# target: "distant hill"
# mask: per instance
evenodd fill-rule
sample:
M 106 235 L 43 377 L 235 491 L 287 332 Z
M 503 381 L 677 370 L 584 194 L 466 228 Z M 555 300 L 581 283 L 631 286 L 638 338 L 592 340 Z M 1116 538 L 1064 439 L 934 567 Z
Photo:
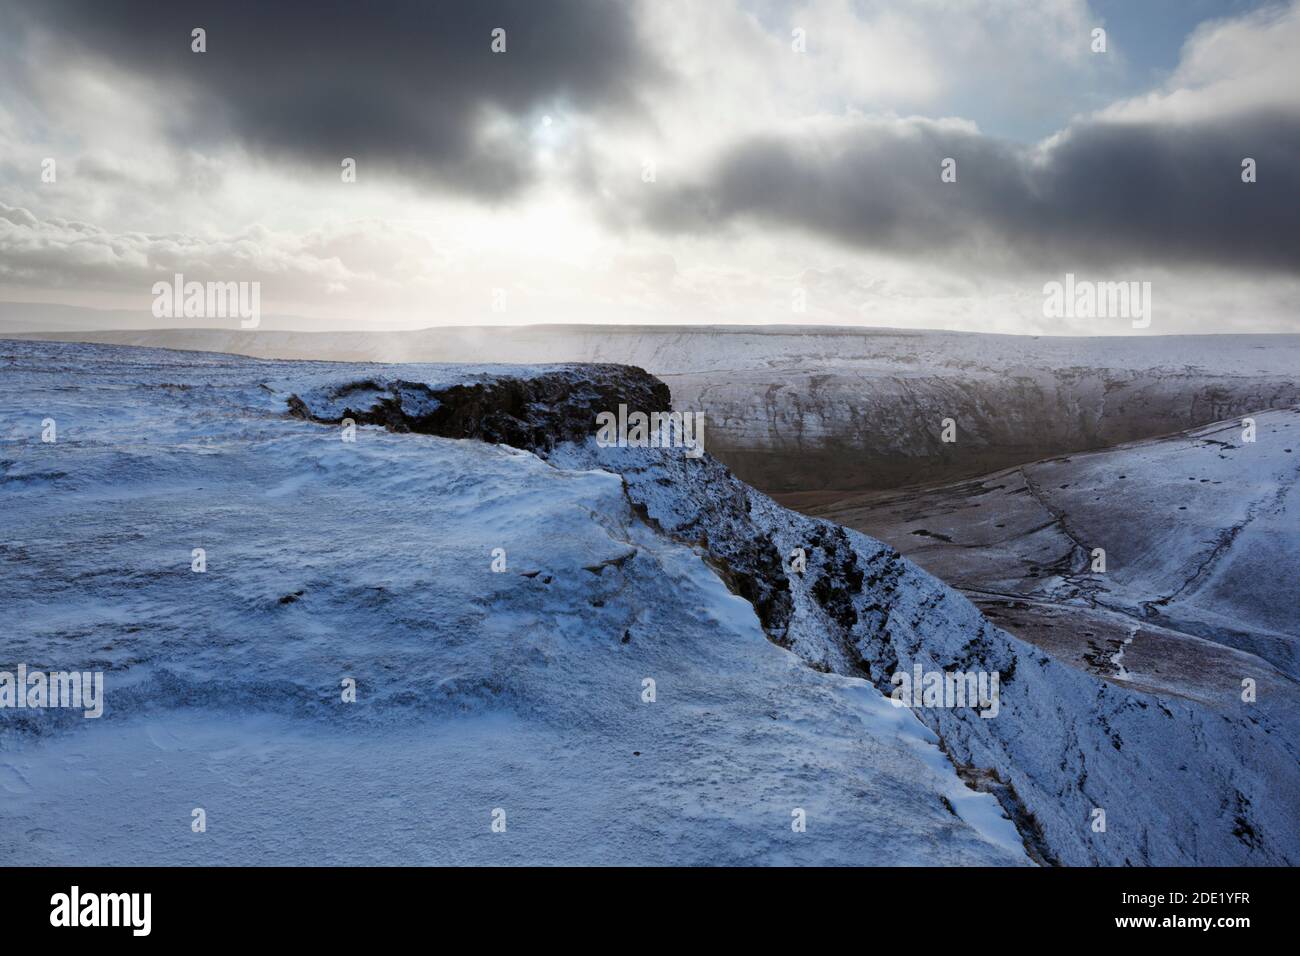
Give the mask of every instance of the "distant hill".
M 594 362 L 630 364 L 644 368 L 670 385 L 677 409 L 703 411 L 708 417 L 710 449 L 749 483 L 773 493 L 850 492 L 973 476 L 1054 455 L 1092 450 L 1300 402 L 1300 335 L 1222 335 L 1085 338 L 1013 336 L 931 331 L 783 326 L 546 326 L 432 328 L 415 331 L 334 332 L 192 329 L 44 333 L 38 337 L 223 352 L 267 358 L 391 362 Z M 944 419 L 954 422 L 956 442 L 943 442 Z

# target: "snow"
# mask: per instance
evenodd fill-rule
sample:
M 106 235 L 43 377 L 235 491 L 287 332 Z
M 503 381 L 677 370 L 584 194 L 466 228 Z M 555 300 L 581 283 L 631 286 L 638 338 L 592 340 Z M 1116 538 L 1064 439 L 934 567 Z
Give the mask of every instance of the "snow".
M 353 445 L 337 429 L 287 417 L 287 395 L 374 373 L 373 369 L 83 346 L 0 342 L 1 492 L 7 527 L 0 554 L 8 594 L 1 665 L 106 670 L 105 717 L 87 722 L 62 712 L 0 711 L 0 864 L 621 863 L 1028 864 L 1025 848 L 992 796 L 967 789 L 929 731 L 863 680 L 819 672 L 767 638 L 750 603 L 730 592 L 700 551 L 639 518 L 618 475 L 598 466 L 567 467 L 512 448 L 362 427 Z M 502 371 L 427 366 L 402 369 L 403 377 L 438 385 Z M 358 702 L 342 702 L 340 681 L 356 678 Z M 490 571 L 492 548 L 506 548 L 507 571 Z M 194 547 L 207 550 L 207 572 L 189 570 Z M 58 442 L 40 442 L 41 421 L 57 422 Z M 207 832 L 191 832 L 191 810 L 207 811 Z M 493 809 L 507 811 L 506 833 L 490 831 Z M 807 832 L 791 830 L 793 809 L 807 811 Z M 645 677 L 657 682 L 654 703 L 641 701 Z
M 1300 678 L 1300 589 L 1288 585 L 1300 570 L 1300 407 L 1254 413 L 1254 441 L 1244 441 L 1242 419 L 1214 422 L 1177 434 L 1027 464 L 973 481 L 837 502 L 817 510 L 825 516 L 886 540 L 945 580 L 960 585 L 989 608 L 1009 617 L 1053 613 L 1055 608 L 1073 609 L 1075 633 L 1099 635 L 1094 643 L 1132 679 L 1199 698 L 1213 698 L 1217 668 L 1199 654 L 1233 655 L 1235 673 L 1280 678 L 1279 690 L 1300 705 L 1295 681 Z M 1241 688 L 1238 680 L 1219 682 L 1217 697 L 1236 700 Z M 1092 572 L 1092 550 L 1105 550 L 1105 572 Z M 1173 634 L 1187 652 L 1180 656 L 1166 645 Z M 1162 643 L 1158 654 L 1143 651 L 1155 639 Z M 1081 626 L 1083 611 L 1096 626 Z M 1052 638 L 1052 651 L 1059 654 L 1060 639 Z
M 349 445 L 338 428 L 286 416 L 289 395 L 325 401 L 339 384 L 396 377 L 435 388 L 476 376 L 538 374 L 518 368 L 335 365 L 13 341 L 0 351 L 0 408 L 5 426 L 0 492 L 12 528 L 0 551 L 10 595 L 5 653 L 33 667 L 107 669 L 105 718 L 87 723 L 62 714 L 0 713 L 0 828 L 23 835 L 0 851 L 3 863 L 41 853 L 58 862 L 261 862 L 576 862 L 922 864 L 1294 864 L 1300 856 L 1295 718 L 1269 703 L 1198 699 L 1102 679 L 997 629 L 957 592 L 873 538 L 789 511 L 740 482 L 710 455 L 695 461 L 672 449 L 600 448 L 590 439 L 532 452 L 363 426 Z M 893 670 L 999 672 L 1000 714 L 987 720 L 967 708 L 898 710 L 880 694 Z M 1204 679 L 1239 685 L 1238 658 L 1227 657 Z M 217 807 L 207 834 L 189 833 L 191 808 Z M 343 705 L 337 688 L 343 676 L 358 680 L 359 702 Z M 59 421 L 59 443 L 39 442 L 41 419 Z M 208 572 L 189 571 L 191 548 L 208 549 Z M 809 554 L 805 573 L 784 566 L 795 547 Z M 509 813 L 507 834 L 490 833 L 490 812 Z M 507 549 L 507 572 L 489 570 L 494 547 Z M 807 833 L 791 830 L 792 812 L 807 811 Z M 644 678 L 655 680 L 656 702 L 641 702 Z M 1107 831 L 1091 830 L 1094 809 L 1107 811 Z

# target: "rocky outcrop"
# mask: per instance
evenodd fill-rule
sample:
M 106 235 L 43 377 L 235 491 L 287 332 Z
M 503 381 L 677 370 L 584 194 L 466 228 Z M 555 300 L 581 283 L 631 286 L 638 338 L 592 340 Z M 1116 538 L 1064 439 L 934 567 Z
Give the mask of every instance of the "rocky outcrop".
M 447 385 L 432 385 L 404 379 L 377 377 L 348 381 L 288 397 L 289 412 L 296 417 L 333 425 L 350 418 L 354 423 L 380 425 L 397 432 L 412 432 L 462 439 L 474 439 L 544 453 L 562 441 L 580 440 L 595 432 L 598 413 L 615 412 L 620 404 L 646 412 L 667 410 L 671 402 L 668 387 L 639 368 L 613 365 L 594 365 L 581 367 L 561 366 L 502 370 L 502 374 L 479 374 L 471 381 Z

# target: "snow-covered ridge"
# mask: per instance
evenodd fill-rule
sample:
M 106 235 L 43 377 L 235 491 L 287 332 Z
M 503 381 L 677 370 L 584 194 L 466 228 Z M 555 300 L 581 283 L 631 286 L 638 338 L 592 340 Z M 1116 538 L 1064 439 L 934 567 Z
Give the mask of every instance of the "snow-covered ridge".
M 873 538 L 781 508 L 734 478 L 713 459 L 700 465 L 653 450 L 598 448 L 591 444 L 561 450 L 559 461 L 573 465 L 589 462 L 622 473 L 630 499 L 667 532 L 723 553 L 739 550 L 760 579 L 750 590 L 782 594 L 782 614 L 765 622 L 769 636 L 820 669 L 867 676 L 885 693 L 891 676 L 921 663 L 925 671 L 995 671 L 1001 673 L 1001 713 L 987 720 L 968 709 L 922 708 L 916 714 L 940 735 L 949 753 L 971 780 L 997 793 L 1018 820 L 1029 844 L 1049 859 L 1069 864 L 1279 863 L 1297 860 L 1297 835 L 1292 821 L 1300 789 L 1294 719 L 1241 703 L 1223 708 L 1129 690 L 1065 665 L 988 623 L 965 598 Z M 804 574 L 790 573 L 777 561 L 797 548 L 810 556 Z M 1106 810 L 1108 830 L 1100 835 L 1088 827 L 1095 809 Z M 1221 673 L 1223 685 L 1239 690 L 1242 673 Z
M 338 837 L 427 861 L 1021 863 L 1027 854 L 1064 863 L 1295 863 L 1295 729 L 1263 715 L 1136 692 L 1066 666 L 993 627 L 961 596 L 872 538 L 782 509 L 708 456 L 696 461 L 673 449 L 602 448 L 580 434 L 549 435 L 544 422 L 576 425 L 623 386 L 650 402 L 666 398 L 639 370 L 554 369 L 342 366 L 70 345 L 0 342 L 0 407 L 5 423 L 0 492 L 14 528 L 0 549 L 16 622 L 4 656 L 36 667 L 93 666 L 108 671 L 106 716 L 91 727 L 52 714 L 0 715 L 0 827 L 26 834 L 91 824 L 79 786 L 99 786 L 100 805 L 137 825 L 74 843 L 126 860 L 247 860 L 248 846 L 264 846 L 276 812 L 291 815 L 296 835 L 273 837 L 285 860 L 316 860 Z M 964 709 L 895 710 L 876 689 L 916 663 L 928 670 L 996 670 L 1002 675 L 1000 713 L 990 720 Z M 197 792 L 241 809 L 207 845 L 153 836 Z M 432 838 L 402 815 L 422 786 L 438 792 L 437 812 L 467 825 Z M 417 433 L 452 420 L 466 434 L 511 435 L 539 452 Z M 489 842 L 485 813 L 500 803 L 519 811 L 518 842 Z M 294 417 L 335 418 L 347 410 L 385 422 L 345 444 L 337 428 Z M 339 676 L 355 676 L 365 705 L 339 706 Z M 790 831 L 791 807 L 809 811 L 808 832 Z M 191 574 L 190 552 L 205 547 L 210 570 Z M 45 417 L 59 423 L 57 443 L 38 440 Z M 645 677 L 657 679 L 658 702 L 640 702 Z M 493 574 L 488 554 L 500 546 L 510 567 Z M 809 555 L 802 574 L 787 565 L 795 547 Z M 1091 829 L 1097 807 L 1108 815 L 1104 834 Z M 559 390 L 548 409 L 537 382 Z M 990 793 L 1016 818 L 1018 839 Z
M 859 680 L 816 672 L 766 638 L 750 603 L 728 592 L 703 555 L 653 530 L 628 501 L 620 477 L 600 469 L 567 470 L 510 447 L 360 426 L 355 443 L 340 441 L 341 429 L 293 418 L 287 399 L 350 382 L 399 377 L 441 390 L 500 377 L 532 379 L 529 369 L 442 367 L 387 369 L 108 348 L 0 342 L 0 505 L 7 516 L 0 563 L 8 587 L 0 666 L 104 671 L 104 717 L 86 721 L 62 711 L 0 711 L 0 863 L 210 863 L 1021 864 L 1030 859 L 993 798 L 964 787 L 928 729 Z M 207 832 L 191 832 L 193 808 L 207 809 Z M 340 699 L 341 679 L 356 680 L 356 703 Z M 192 549 L 205 549 L 206 571 L 193 572 Z M 509 818 L 504 834 L 489 828 L 498 809 Z M 57 441 L 40 441 L 47 418 L 57 425 Z
M 732 591 L 751 602 L 768 636 L 821 670 L 866 675 L 887 694 L 892 674 L 921 664 L 924 670 L 999 672 L 1004 712 L 987 721 L 968 709 L 918 710 L 972 780 L 998 795 L 1039 858 L 1069 863 L 1129 864 L 1287 862 L 1296 859 L 1296 834 L 1288 820 L 1300 795 L 1295 723 L 1273 710 L 1242 703 L 1227 708 L 1129 690 L 1065 665 L 989 624 L 964 598 L 879 542 L 835 525 L 790 512 L 741 482 L 712 457 L 698 463 L 664 449 L 604 449 L 589 439 L 550 449 L 550 461 L 564 468 L 599 468 L 621 474 L 628 499 L 660 532 L 704 550 Z M 810 556 L 802 574 L 789 570 L 788 557 L 798 548 Z M 1107 812 L 1106 835 L 1089 829 L 1096 808 Z M 1241 672 L 1218 675 L 1225 690 L 1240 691 Z M 398 427 L 419 429 L 418 421 L 406 416 Z M 1201 783 L 1189 793 L 1188 774 Z M 375 407 L 391 411 L 386 396 Z

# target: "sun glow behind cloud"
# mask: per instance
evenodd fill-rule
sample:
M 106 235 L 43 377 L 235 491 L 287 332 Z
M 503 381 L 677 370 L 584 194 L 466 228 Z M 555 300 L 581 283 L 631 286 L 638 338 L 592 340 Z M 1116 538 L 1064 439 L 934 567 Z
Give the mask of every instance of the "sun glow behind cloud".
M 1107 56 L 1088 52 L 1089 31 L 1103 19 L 1082 0 L 986 4 L 660 2 L 607 5 L 593 18 L 583 0 L 568 0 L 551 10 L 547 45 L 533 47 L 517 6 L 483 14 L 513 16 L 515 47 L 494 61 L 471 13 L 463 27 L 484 49 L 443 36 L 440 60 L 393 39 L 421 28 L 355 18 L 346 50 L 376 86 L 324 94 L 296 75 L 293 59 L 251 99 L 242 70 L 225 62 L 241 33 L 217 34 L 206 55 L 138 56 L 170 35 L 137 37 L 73 0 L 38 7 L 0 0 L 24 25 L 4 39 L 6 89 L 0 100 L 0 298 L 147 309 L 152 282 L 174 271 L 263 282 L 264 311 L 354 322 L 361 327 L 542 322 L 811 322 L 1079 334 L 1124 333 L 1127 326 L 1043 319 L 1041 286 L 1067 269 L 1154 281 L 1164 317 L 1151 332 L 1295 329 L 1296 267 L 1284 267 L 1296 233 L 1276 211 L 1235 213 L 1229 228 L 1174 228 L 1175 243 L 1149 230 L 1162 213 L 1071 207 L 1072 184 L 1152 201 L 1161 191 L 1132 188 L 1160 160 L 1162 176 L 1222 145 L 1192 133 L 1236 129 L 1241 154 L 1286 155 L 1300 121 L 1297 69 L 1287 55 L 1300 33 L 1296 4 L 1274 5 L 1204 24 L 1188 39 L 1179 67 L 1154 84 L 1128 56 L 1123 26 L 1112 26 Z M 937 160 L 961 148 L 959 184 L 941 186 Z M 1259 198 L 1297 174 L 1270 164 L 1256 189 Z M 42 160 L 58 158 L 58 184 L 39 181 Z M 342 156 L 356 156 L 357 182 L 340 182 Z M 417 89 L 396 86 L 414 69 L 430 71 Z M 1186 196 L 1168 189 L 1171 204 L 1208 195 L 1197 184 Z M 807 32 L 806 53 L 791 50 L 793 28 Z

